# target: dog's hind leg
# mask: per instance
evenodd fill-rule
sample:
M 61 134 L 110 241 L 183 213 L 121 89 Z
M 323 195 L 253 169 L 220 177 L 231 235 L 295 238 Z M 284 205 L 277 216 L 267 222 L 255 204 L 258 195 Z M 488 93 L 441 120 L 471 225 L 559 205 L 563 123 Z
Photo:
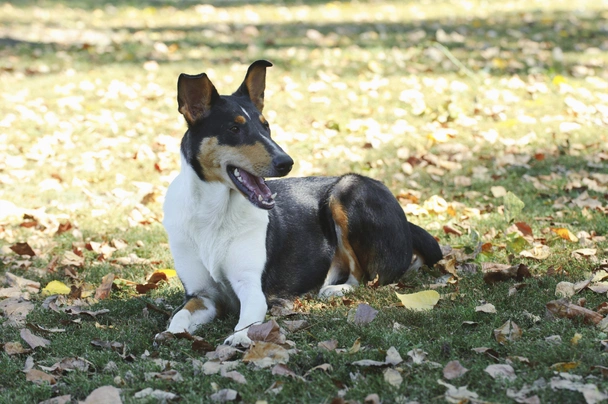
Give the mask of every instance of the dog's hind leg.
M 404 274 L 412 264 L 413 253 L 411 228 L 400 205 L 390 191 L 381 182 L 362 176 L 351 174 L 344 176 L 335 184 L 328 197 L 328 209 L 335 225 L 336 243 L 336 253 L 321 294 L 331 294 L 340 288 L 350 289 L 359 282 L 373 279 L 377 275 L 381 284 L 393 282 Z M 328 288 L 331 283 L 336 286 Z

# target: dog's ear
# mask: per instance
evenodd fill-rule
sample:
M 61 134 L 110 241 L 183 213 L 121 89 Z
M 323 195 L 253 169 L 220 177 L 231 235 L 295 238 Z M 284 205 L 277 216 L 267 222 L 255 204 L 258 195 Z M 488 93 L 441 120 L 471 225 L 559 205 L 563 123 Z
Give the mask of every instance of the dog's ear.
M 248 96 L 259 111 L 262 112 L 264 105 L 264 96 L 266 73 L 266 68 L 272 66 L 272 63 L 266 60 L 258 60 L 251 64 L 243 82 L 239 88 L 233 95 L 240 96 Z
M 220 97 L 216 89 L 205 73 L 197 75 L 188 75 L 183 73 L 179 76 L 178 83 L 178 92 L 177 96 L 178 102 L 178 110 L 184 117 L 190 126 L 199 119 L 207 116 L 212 106 Z

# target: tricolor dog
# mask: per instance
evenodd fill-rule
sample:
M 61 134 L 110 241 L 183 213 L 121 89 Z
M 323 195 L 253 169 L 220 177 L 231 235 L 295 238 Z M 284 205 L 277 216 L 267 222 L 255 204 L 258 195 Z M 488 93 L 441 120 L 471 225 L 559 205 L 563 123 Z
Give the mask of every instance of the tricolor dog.
M 408 222 L 400 205 L 388 189 L 377 180 L 354 174 L 332 177 L 289 178 L 266 181 L 267 177 L 283 177 L 290 172 L 294 161 L 272 140 L 269 124 L 263 115 L 266 69 L 273 65 L 260 59 L 250 66 L 243 82 L 233 95 L 220 96 L 206 74 L 192 75 L 181 74 L 178 80 L 178 110 L 185 118 L 188 128 L 181 142 L 181 171 L 169 187 L 164 204 L 164 221 L 176 269 L 186 293 L 185 304 L 173 315 L 166 333 L 192 332 L 221 313 L 232 311 L 241 313 L 235 331 L 225 342 L 232 345 L 249 345 L 248 327 L 264 320 L 267 309 L 267 296 L 294 296 L 315 290 L 322 296 L 342 295 L 360 283 L 378 276 L 381 284 L 394 282 L 410 268 L 434 264 L 443 257 L 438 242 L 422 228 Z

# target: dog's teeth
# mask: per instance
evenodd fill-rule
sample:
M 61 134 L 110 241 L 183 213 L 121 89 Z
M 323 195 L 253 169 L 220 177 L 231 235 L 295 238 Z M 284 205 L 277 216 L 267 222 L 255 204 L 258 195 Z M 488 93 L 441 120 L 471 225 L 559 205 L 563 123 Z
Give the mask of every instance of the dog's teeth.
M 260 195 L 258 195 L 258 199 L 261 203 L 263 201 L 263 197 Z
M 236 167 L 234 170 L 234 175 L 238 177 L 240 176 L 240 173 L 238 169 Z
M 278 193 L 275 193 L 271 195 L 271 198 L 274 199 L 276 198 L 277 194 Z

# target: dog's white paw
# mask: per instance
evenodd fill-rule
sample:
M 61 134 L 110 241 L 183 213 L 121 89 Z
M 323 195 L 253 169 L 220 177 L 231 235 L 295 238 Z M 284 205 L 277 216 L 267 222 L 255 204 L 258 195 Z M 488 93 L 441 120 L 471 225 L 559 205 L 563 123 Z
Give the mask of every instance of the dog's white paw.
M 251 345 L 252 341 L 247 335 L 248 328 L 247 329 L 236 332 L 230 336 L 224 341 L 224 345 L 230 345 L 234 347 L 241 346 L 246 348 Z
M 319 297 L 323 297 L 326 298 L 334 296 L 343 296 L 347 293 L 353 291 L 354 289 L 353 285 L 345 284 L 338 285 L 329 285 L 322 287 L 319 293 Z
M 154 338 L 154 345 L 157 346 L 162 344 L 168 341 L 175 339 L 175 335 L 171 332 L 167 331 L 163 331 L 163 332 L 156 334 Z

